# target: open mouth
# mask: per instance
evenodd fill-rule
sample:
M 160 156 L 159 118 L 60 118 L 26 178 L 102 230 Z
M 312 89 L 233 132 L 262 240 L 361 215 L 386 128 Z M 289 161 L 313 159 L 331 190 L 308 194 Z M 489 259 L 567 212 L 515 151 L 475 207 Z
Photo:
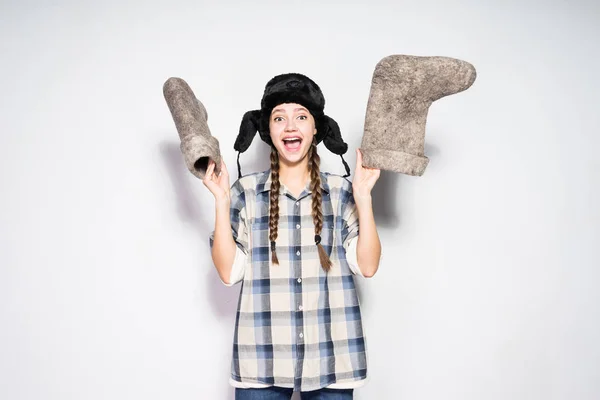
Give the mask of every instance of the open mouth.
M 302 141 L 303 140 L 299 137 L 289 137 L 283 139 L 284 146 L 287 151 L 296 151 L 300 148 Z

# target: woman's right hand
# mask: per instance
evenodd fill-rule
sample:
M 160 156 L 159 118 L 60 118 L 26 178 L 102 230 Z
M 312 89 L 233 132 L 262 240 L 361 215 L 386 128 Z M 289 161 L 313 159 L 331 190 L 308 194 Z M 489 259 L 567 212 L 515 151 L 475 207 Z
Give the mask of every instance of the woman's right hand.
M 223 201 L 230 202 L 230 187 L 228 171 L 227 172 L 226 166 L 223 160 L 221 162 L 221 172 L 218 176 L 215 172 L 215 164 L 213 160 L 210 160 L 205 176 L 202 183 L 207 187 L 214 196 L 217 203 Z

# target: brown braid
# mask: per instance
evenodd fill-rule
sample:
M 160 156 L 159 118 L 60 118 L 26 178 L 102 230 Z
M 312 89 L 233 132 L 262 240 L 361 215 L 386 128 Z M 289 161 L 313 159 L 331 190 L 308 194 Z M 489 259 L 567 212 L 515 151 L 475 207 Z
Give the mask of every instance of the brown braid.
M 315 235 L 320 237 L 323 225 L 322 200 L 320 169 L 320 157 L 317 152 L 317 143 L 313 140 L 310 150 L 308 166 L 311 177 L 311 183 L 310 187 L 312 195 L 312 214 L 315 227 Z M 330 270 L 332 263 L 320 242 L 317 244 L 320 261 L 322 267 L 326 272 Z
M 278 234 L 279 208 L 279 194 L 280 190 L 279 169 L 279 158 L 278 153 L 275 147 L 272 147 L 270 156 L 271 162 L 271 178 L 270 201 L 269 230 L 269 237 L 271 249 L 271 260 L 274 265 L 278 265 L 279 263 L 276 251 L 275 245 Z

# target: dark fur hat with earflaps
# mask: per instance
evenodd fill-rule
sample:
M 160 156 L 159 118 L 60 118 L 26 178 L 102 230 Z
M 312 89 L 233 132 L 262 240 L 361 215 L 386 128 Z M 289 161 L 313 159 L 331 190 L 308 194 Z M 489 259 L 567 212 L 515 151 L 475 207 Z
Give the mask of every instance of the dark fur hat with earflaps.
M 246 112 L 242 119 L 238 136 L 233 147 L 238 153 L 238 175 L 242 177 L 239 155 L 249 148 L 257 131 L 264 142 L 272 146 L 269 129 L 269 119 L 273 108 L 283 103 L 296 103 L 306 107 L 314 118 L 317 132 L 315 137 L 317 144 L 323 141 L 327 149 L 341 157 L 346 171 L 345 177 L 350 175 L 349 167 L 343 157 L 349 146 L 343 141 L 338 124 L 331 118 L 324 114 L 325 99 L 321 90 L 317 84 L 309 78 L 301 74 L 295 73 L 289 73 L 276 76 L 267 83 L 261 102 L 261 109 Z

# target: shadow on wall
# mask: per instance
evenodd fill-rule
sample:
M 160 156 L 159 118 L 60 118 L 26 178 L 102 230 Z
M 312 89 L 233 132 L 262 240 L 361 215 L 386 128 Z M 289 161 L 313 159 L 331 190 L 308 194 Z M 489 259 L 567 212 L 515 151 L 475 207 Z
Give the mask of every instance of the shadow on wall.
M 198 245 L 202 247 L 201 254 L 206 254 L 198 263 L 199 268 L 205 269 L 204 280 L 205 289 L 200 292 L 206 292 L 213 309 L 218 317 L 234 316 L 236 309 L 238 289 L 224 286 L 219 279 L 210 256 L 209 237 L 214 228 L 213 224 L 214 218 L 208 215 L 214 215 L 214 201 L 212 195 L 199 179 L 194 176 L 194 180 L 205 190 L 203 198 L 205 205 L 195 196 L 187 174 L 191 174 L 185 165 L 178 143 L 167 141 L 160 143 L 160 150 L 176 194 L 177 202 L 177 214 L 182 222 L 193 227 L 199 237 Z
M 401 219 L 398 213 L 398 199 L 400 195 L 398 187 L 401 179 L 398 173 L 382 170 L 379 178 L 372 190 L 373 211 L 377 226 L 394 229 L 399 227 Z
M 214 313 L 222 320 L 231 321 L 235 315 L 239 290 L 239 286 L 233 287 L 225 287 L 218 277 L 210 255 L 209 236 L 214 228 L 213 223 L 214 219 L 208 215 L 214 214 L 214 201 L 212 195 L 199 179 L 194 176 L 194 180 L 206 191 L 201 200 L 196 197 L 188 175 L 190 174 L 184 162 L 178 142 L 162 141 L 159 146 L 163 161 L 168 172 L 176 198 L 175 211 L 182 223 L 191 226 L 199 238 L 198 243 L 202 257 L 197 263 L 198 267 L 206 271 L 198 275 L 204 280 L 198 283 L 197 293 L 206 295 L 202 298 L 198 297 L 197 302 L 205 303 L 207 299 Z M 234 400 L 234 390 L 227 383 L 227 400 Z M 231 329 L 233 334 L 233 325 Z M 227 376 L 224 380 L 227 382 Z
M 412 176 L 400 173 L 384 170 L 382 170 L 379 180 L 374 186 L 372 195 L 374 216 L 378 227 L 397 229 L 401 223 L 402 205 L 400 199 L 404 196 L 400 189 L 401 183 L 407 180 L 417 180 L 422 178 L 418 176 Z M 439 149 L 435 146 L 425 144 L 425 155 L 430 158 L 430 163 L 439 153 Z M 425 170 L 424 174 L 430 169 L 429 165 Z
M 179 219 L 186 224 L 190 225 L 200 233 L 204 234 L 208 223 L 207 214 L 200 212 L 199 202 L 190 186 L 187 178 L 187 174 L 191 174 L 188 170 L 184 162 L 183 156 L 177 142 L 163 141 L 159 146 L 163 161 L 170 177 L 177 200 L 176 208 Z M 199 184 L 202 185 L 201 181 L 197 180 Z

